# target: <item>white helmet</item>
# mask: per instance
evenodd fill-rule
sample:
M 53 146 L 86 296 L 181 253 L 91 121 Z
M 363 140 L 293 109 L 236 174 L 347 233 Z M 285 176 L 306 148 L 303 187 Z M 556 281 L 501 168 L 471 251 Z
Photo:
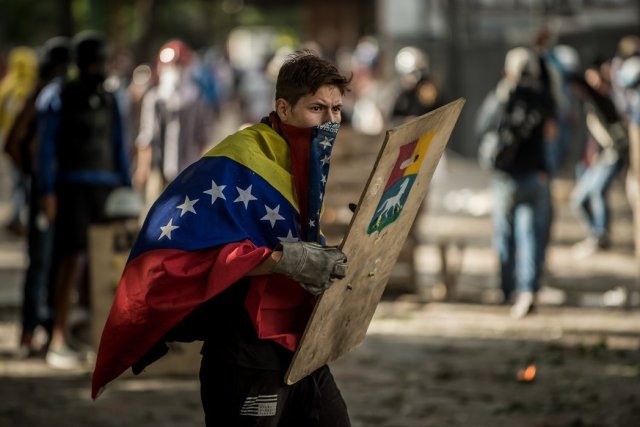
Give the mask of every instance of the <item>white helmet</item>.
M 634 87 L 640 83 L 640 56 L 633 56 L 624 60 L 617 74 L 617 78 L 618 82 L 621 86 L 629 88 Z
M 578 72 L 580 65 L 580 58 L 578 53 L 576 49 L 568 45 L 561 44 L 556 46 L 552 49 L 552 54 L 555 58 L 560 66 L 562 71 L 566 73 L 574 73 Z
M 105 206 L 105 215 L 111 219 L 119 219 L 138 218 L 140 215 L 144 207 L 140 194 L 130 188 L 122 187 L 113 191 L 108 197 Z
M 416 72 L 429 72 L 429 58 L 422 50 L 412 46 L 407 46 L 399 50 L 395 57 L 395 68 L 399 75 L 404 75 Z
M 525 74 L 533 78 L 538 78 L 540 74 L 540 68 L 539 59 L 535 52 L 531 49 L 526 47 L 517 47 L 508 51 L 505 57 L 504 69 L 506 74 L 510 75 L 514 78 L 518 80 Z

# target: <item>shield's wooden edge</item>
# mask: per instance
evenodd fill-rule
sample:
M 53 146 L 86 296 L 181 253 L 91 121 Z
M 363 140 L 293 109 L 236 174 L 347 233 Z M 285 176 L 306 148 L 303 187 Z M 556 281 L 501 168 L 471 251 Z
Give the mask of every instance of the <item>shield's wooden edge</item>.
M 411 196 L 412 208 L 402 219 L 404 224 L 396 226 L 402 230 L 401 235 L 395 235 L 397 243 L 403 243 L 416 216 L 419 206 L 427 193 L 429 181 L 449 139 L 464 104 L 465 100 L 461 98 L 438 109 L 386 132 L 384 141 L 359 201 L 358 206 L 350 223 L 341 247 L 349 258 L 349 271 L 346 278 L 336 282 L 318 300 L 285 377 L 286 384 L 293 384 L 328 362 L 336 359 L 354 348 L 361 343 L 381 297 L 394 264 L 399 254 L 399 247 L 388 252 L 389 256 L 378 266 L 378 258 L 372 266 L 369 259 L 358 260 L 359 252 L 354 234 L 352 229 L 356 223 L 362 224 L 363 220 L 370 217 L 372 203 L 377 204 L 381 196 L 369 197 L 367 206 L 362 207 L 368 193 L 378 193 L 381 182 L 374 182 L 381 161 L 388 150 L 389 142 L 395 133 L 406 134 L 408 140 L 418 139 L 426 133 L 424 126 L 425 118 L 437 119 L 436 123 L 444 125 L 437 129 L 441 133 L 437 152 L 429 153 L 433 164 L 428 171 L 421 169 L 418 174 L 429 174 L 424 186 L 418 190 L 417 196 Z M 357 313 L 341 311 L 341 302 L 350 298 L 362 298 L 364 308 Z M 347 336 L 341 333 L 331 334 L 339 328 L 353 328 L 357 333 Z M 374 278 L 379 266 L 381 274 Z M 328 304 L 339 304 L 335 309 Z M 369 276 L 369 283 L 362 283 Z M 357 262 L 352 266 L 352 260 Z

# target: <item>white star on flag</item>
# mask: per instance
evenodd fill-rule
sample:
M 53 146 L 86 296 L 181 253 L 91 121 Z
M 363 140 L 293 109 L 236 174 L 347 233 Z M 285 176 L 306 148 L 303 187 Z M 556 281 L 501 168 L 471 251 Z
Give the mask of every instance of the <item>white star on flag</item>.
M 320 142 L 320 144 L 323 148 L 324 149 L 328 149 L 326 148 L 331 147 L 331 143 L 327 137 L 325 137 L 323 141 Z
M 327 176 L 323 174 L 321 180 L 322 183 L 325 184 L 326 184 L 327 180 Z
M 252 185 L 250 185 L 247 189 L 243 190 L 241 188 L 237 187 L 236 188 L 238 192 L 239 196 L 233 201 L 236 202 L 240 202 L 244 203 L 245 209 L 248 209 L 248 205 L 250 201 L 258 199 L 251 194 Z
M 328 164 L 330 160 L 330 156 L 326 155 L 321 159 L 321 162 L 323 166 L 324 166 Z
M 161 226 L 162 233 L 158 239 L 159 240 L 166 236 L 170 241 L 171 239 L 171 235 L 172 231 L 178 228 L 180 228 L 180 226 L 176 226 L 172 225 L 172 220 L 171 218 L 166 226 Z
M 219 198 L 226 200 L 226 198 L 223 193 L 224 188 L 225 189 L 226 185 L 222 185 L 218 186 L 213 180 L 211 181 L 212 185 L 211 189 L 204 191 L 203 193 L 211 195 L 211 204 L 212 204 Z
M 288 233 L 286 237 L 278 237 L 278 239 L 280 242 L 287 243 L 293 243 L 299 241 L 299 238 L 293 236 L 291 230 L 288 230 Z
M 285 218 L 280 215 L 279 212 L 280 205 L 278 205 L 273 209 L 269 208 L 266 204 L 265 207 L 267 213 L 263 218 L 262 216 L 261 220 L 266 220 L 270 221 L 272 228 L 274 227 L 277 220 L 284 220 Z
M 309 226 L 311 227 L 315 227 L 315 222 L 312 218 L 310 221 L 309 219 Z
M 187 195 L 186 197 L 185 195 L 185 200 L 183 204 L 177 206 L 177 209 L 181 209 L 181 215 L 180 213 L 181 218 L 186 212 L 191 212 L 195 214 L 196 214 L 196 212 L 194 208 L 195 202 L 196 204 L 199 200 L 200 199 L 190 200 Z

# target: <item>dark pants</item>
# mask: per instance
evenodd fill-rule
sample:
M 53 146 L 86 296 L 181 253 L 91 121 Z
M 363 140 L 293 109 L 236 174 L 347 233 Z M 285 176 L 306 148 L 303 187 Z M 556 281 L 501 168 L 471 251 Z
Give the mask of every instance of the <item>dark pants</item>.
M 56 216 L 55 231 L 55 259 L 86 252 L 88 244 L 88 234 L 91 224 L 106 222 L 107 218 L 104 211 L 107 199 L 114 188 L 110 186 L 76 183 L 59 183 L 56 190 L 58 211 Z
M 46 221 L 40 209 L 37 191 L 35 189 L 35 178 L 30 199 L 28 232 L 28 247 L 29 263 L 25 277 L 22 312 L 22 319 L 23 335 L 32 333 L 39 324 L 50 330 L 51 308 L 47 301 L 49 285 L 53 242 L 53 225 Z
M 205 355 L 202 360 L 200 372 L 201 398 L 205 416 L 206 427 L 217 426 L 300 427 L 349 427 L 350 423 L 346 406 L 329 368 L 325 365 L 295 384 L 288 387 L 283 381 L 284 374 L 280 371 L 254 369 L 219 363 Z
M 607 199 L 610 188 L 615 178 L 625 167 L 625 163 L 623 159 L 618 159 L 615 161 L 607 161 L 601 160 L 588 167 L 580 177 L 577 182 L 571 196 L 572 207 L 587 228 L 590 235 L 599 239 L 608 238 L 610 227 L 610 211 L 609 204 Z

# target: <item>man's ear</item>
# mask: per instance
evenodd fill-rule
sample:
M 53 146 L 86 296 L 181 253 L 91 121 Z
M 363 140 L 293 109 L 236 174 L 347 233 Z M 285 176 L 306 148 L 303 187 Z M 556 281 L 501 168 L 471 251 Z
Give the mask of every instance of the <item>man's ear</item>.
M 290 112 L 290 106 L 288 102 L 284 99 L 279 97 L 276 101 L 276 112 L 282 122 L 286 122 Z

